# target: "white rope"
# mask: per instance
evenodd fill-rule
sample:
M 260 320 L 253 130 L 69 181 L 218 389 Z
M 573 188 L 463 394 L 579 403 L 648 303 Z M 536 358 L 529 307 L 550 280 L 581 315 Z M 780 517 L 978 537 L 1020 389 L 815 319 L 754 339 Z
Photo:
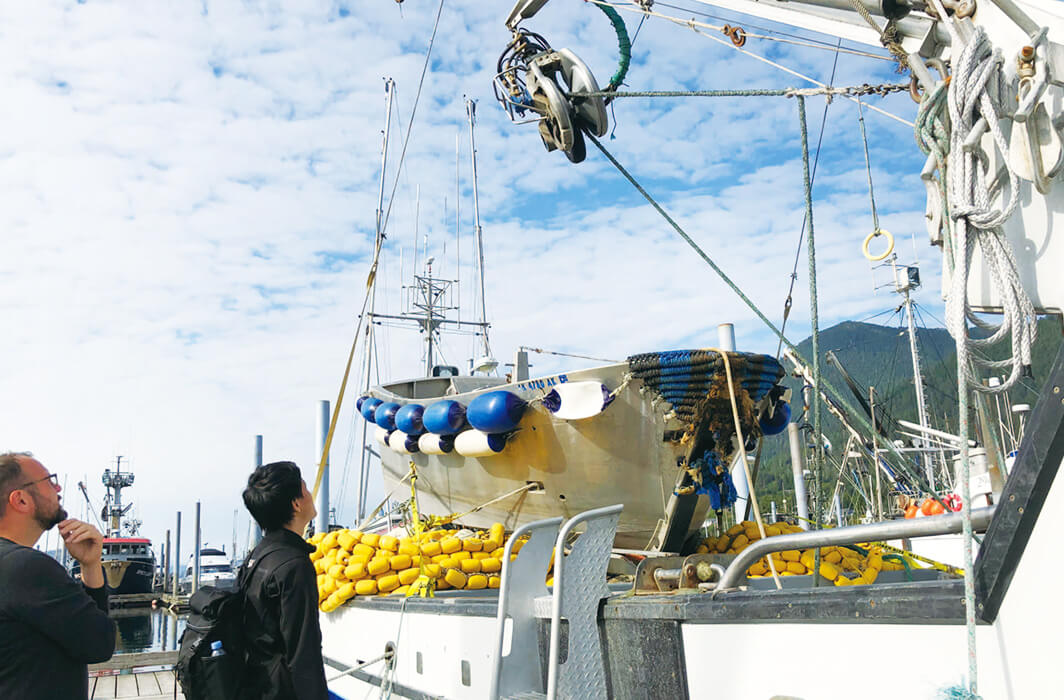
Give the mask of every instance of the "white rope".
M 1009 165 L 1008 145 L 999 124 L 999 108 L 991 94 L 1002 80 L 1000 52 L 994 51 L 984 30 L 979 27 L 961 52 L 954 69 L 948 93 L 948 105 L 952 127 L 947 174 L 947 198 L 952 227 L 952 244 L 950 248 L 952 271 L 951 288 L 946 300 L 946 326 L 964 352 L 957 355 L 970 388 L 985 393 L 1002 393 L 1015 385 L 1031 362 L 1031 349 L 1037 330 L 1034 308 L 1020 281 L 1014 256 L 1002 228 L 1018 205 L 1019 178 Z M 1003 313 L 1001 325 L 989 324 L 974 314 L 969 304 L 967 290 L 972 259 L 977 249 L 981 254 L 1001 303 Z M 966 142 L 977 138 L 983 129 L 989 130 L 1001 158 L 1009 190 L 1007 200 L 995 208 L 994 201 L 1001 192 L 999 172 L 982 173 L 988 158 L 979 148 L 966 147 Z M 976 351 L 998 343 L 1011 334 L 1012 357 L 1001 361 L 988 360 Z M 985 387 L 976 372 L 976 366 L 996 370 L 1011 368 L 1008 379 L 997 387 Z M 991 334 L 985 339 L 970 338 L 968 333 L 967 321 Z

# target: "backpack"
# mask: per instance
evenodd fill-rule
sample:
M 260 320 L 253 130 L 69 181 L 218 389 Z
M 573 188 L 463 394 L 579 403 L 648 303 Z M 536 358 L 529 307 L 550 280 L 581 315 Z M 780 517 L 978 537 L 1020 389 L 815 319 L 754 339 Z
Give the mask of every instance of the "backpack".
M 236 697 L 242 682 L 246 665 L 246 645 L 243 630 L 243 618 L 246 588 L 252 573 L 267 555 L 276 550 L 267 549 L 254 559 L 251 569 L 247 569 L 247 561 L 240 568 L 236 590 L 226 591 L 205 585 L 191 596 L 189 603 L 191 611 L 180 640 L 180 648 L 174 670 L 186 700 L 230 700 Z M 213 642 L 220 642 L 224 655 L 213 656 Z
M 181 637 L 178 658 L 174 668 L 178 681 L 187 700 L 230 700 L 236 696 L 245 667 L 245 646 L 242 631 L 244 596 L 242 587 L 235 591 L 224 591 L 205 585 L 190 598 L 191 612 Z M 213 642 L 220 642 L 225 655 L 211 656 Z

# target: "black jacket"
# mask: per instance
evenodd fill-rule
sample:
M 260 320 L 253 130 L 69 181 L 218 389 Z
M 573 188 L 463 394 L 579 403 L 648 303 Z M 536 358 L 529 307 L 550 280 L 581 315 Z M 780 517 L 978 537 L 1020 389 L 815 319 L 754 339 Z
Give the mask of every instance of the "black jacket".
M 108 598 L 105 586 L 97 589 L 86 588 L 73 580 L 57 561 L 41 552 L 0 537 L 0 698 L 26 700 L 74 700 L 88 697 L 87 664 L 110 660 L 115 647 L 115 626 L 108 616 Z
M 252 573 L 244 583 L 245 597 L 244 619 L 247 648 L 247 671 L 243 698 L 259 700 L 324 700 L 328 699 L 321 646 L 322 640 L 318 616 L 318 596 L 315 570 L 308 556 L 315 549 L 295 533 L 282 529 L 267 534 L 245 562 L 245 569 Z

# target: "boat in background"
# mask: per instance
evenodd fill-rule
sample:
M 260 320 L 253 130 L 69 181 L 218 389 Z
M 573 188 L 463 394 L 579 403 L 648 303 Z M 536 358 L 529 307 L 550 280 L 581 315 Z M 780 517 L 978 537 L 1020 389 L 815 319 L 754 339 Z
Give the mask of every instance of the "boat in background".
M 224 549 L 218 549 L 205 544 L 200 550 L 200 563 L 199 586 L 211 586 L 221 590 L 235 590 L 237 577 L 232 561 Z M 181 581 L 182 587 L 191 591 L 194 573 L 194 555 L 190 555 L 186 569 Z
M 122 456 L 117 456 L 115 470 L 105 469 L 101 479 L 107 491 L 100 519 L 101 524 L 106 523 L 102 554 L 102 562 L 106 586 L 111 595 L 126 595 L 152 593 L 156 566 L 156 560 L 150 539 L 138 537 L 141 521 L 133 517 L 127 517 L 132 507 L 132 502 L 122 505 L 122 489 L 132 487 L 135 477 L 132 472 L 121 468 Z M 73 577 L 80 579 L 80 564 L 75 561 L 71 570 Z M 91 508 L 91 503 L 84 483 L 78 484 Z

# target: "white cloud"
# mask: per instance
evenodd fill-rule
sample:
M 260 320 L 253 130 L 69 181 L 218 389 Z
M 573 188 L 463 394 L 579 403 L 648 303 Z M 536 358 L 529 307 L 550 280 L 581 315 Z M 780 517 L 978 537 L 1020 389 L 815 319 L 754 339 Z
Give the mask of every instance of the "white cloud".
M 204 502 L 206 539 L 228 542 L 237 508 L 241 541 L 247 532 L 239 491 L 251 464 L 253 435 L 264 434 L 266 460 L 292 458 L 312 472 L 317 399 L 334 399 L 362 300 L 372 240 L 385 101 L 382 77 L 399 83 L 387 191 L 411 111 L 436 4 L 421 2 L 150 3 L 133 11 L 121 2 L 53 0 L 0 8 L 0 121 L 0 186 L 6 194 L 0 213 L 0 305 L 5 317 L 0 448 L 34 449 L 52 469 L 69 475 L 67 503 L 80 503 L 73 484 L 86 475 L 99 505 L 99 473 L 119 453 L 131 458 L 138 482 L 132 493 L 148 534 L 158 541 L 180 508 L 188 524 L 196 498 Z M 493 101 L 490 84 L 497 55 L 508 39 L 502 5 L 454 2 L 445 8 L 389 226 L 378 309 L 399 311 L 399 246 L 410 273 L 415 187 L 421 185 L 420 227 L 448 275 L 454 275 L 455 135 L 461 137 L 462 301 L 471 316 L 471 196 L 463 94 L 478 100 L 478 161 L 493 349 L 505 362 L 518 344 L 617 359 L 647 349 L 714 344 L 716 323 L 736 321 L 742 346 L 771 351 L 776 345 L 746 309 L 589 143 L 589 160 L 578 166 L 543 150 L 534 126 L 512 126 Z M 618 100 L 616 138 L 602 141 L 774 321 L 780 317 L 803 214 L 796 108 L 792 99 Z M 858 246 L 871 227 L 854 105 L 839 99 L 831 106 L 817 184 L 816 222 L 821 324 L 867 315 L 894 302 L 870 295 L 871 278 Z M 794 79 L 674 26 L 650 20 L 640 32 L 627 85 L 633 89 L 776 87 L 795 85 Z M 936 260 L 923 243 L 919 159 L 905 127 L 867 112 L 878 200 L 884 223 L 903 240 L 915 229 L 922 257 Z M 581 3 L 555 2 L 530 24 L 557 45 L 573 47 L 606 83 L 616 61 L 614 33 L 600 13 Z M 384 378 L 418 372 L 421 350 L 413 332 L 388 331 L 380 345 Z M 772 46 L 771 55 L 825 80 L 832 70 L 832 53 Z M 855 82 L 895 81 L 888 68 L 860 59 L 844 59 L 837 80 Z M 798 341 L 808 332 L 804 251 L 788 335 Z M 339 491 L 351 427 L 362 428 L 345 413 L 333 449 L 333 491 Z M 462 337 L 443 346 L 446 360 L 465 366 L 474 340 Z M 589 364 L 545 355 L 532 357 L 539 372 Z M 819 129 L 822 101 L 808 100 L 811 139 Z M 904 96 L 877 102 L 908 116 L 914 111 Z M 936 286 L 934 264 L 924 268 L 925 286 Z M 353 484 L 348 483 L 345 515 L 350 518 Z

